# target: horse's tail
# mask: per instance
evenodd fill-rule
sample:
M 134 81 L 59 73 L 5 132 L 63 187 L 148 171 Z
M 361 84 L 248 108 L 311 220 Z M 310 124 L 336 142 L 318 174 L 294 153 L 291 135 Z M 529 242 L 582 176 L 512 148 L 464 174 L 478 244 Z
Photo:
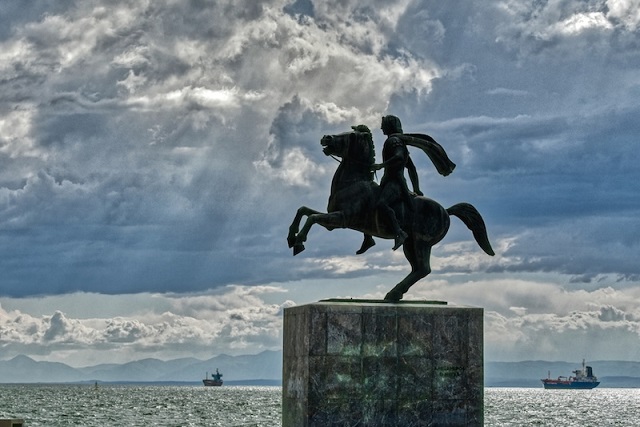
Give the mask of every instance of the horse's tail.
M 474 206 L 468 203 L 458 203 L 445 210 L 450 214 L 457 217 L 471 230 L 476 241 L 486 254 L 493 256 L 495 255 L 488 238 L 486 227 L 483 218 Z

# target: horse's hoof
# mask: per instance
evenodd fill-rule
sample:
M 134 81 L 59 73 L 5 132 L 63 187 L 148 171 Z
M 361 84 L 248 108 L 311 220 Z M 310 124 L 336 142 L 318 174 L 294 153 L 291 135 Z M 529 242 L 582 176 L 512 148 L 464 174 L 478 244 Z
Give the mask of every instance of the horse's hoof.
M 305 248 L 303 244 L 297 244 L 293 245 L 293 254 L 294 256 L 300 253 L 305 250 Z
M 289 248 L 293 248 L 293 247 L 295 244 L 295 237 L 287 237 L 287 241 L 288 245 Z
M 402 298 L 402 293 L 391 291 L 387 293 L 384 299 L 384 301 L 389 302 L 397 302 L 401 300 Z

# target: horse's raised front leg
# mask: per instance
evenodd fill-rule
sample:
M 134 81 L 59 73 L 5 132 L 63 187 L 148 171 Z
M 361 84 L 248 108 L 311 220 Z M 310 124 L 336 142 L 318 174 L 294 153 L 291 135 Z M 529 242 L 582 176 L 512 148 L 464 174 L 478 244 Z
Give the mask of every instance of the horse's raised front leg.
M 415 242 L 414 239 L 407 239 L 403 247 L 406 258 L 410 262 L 412 270 L 409 274 L 390 291 L 386 295 L 384 300 L 390 302 L 396 302 L 402 299 L 403 295 L 408 291 L 411 286 L 421 279 L 425 277 L 431 272 L 430 263 L 431 246 L 423 242 Z
M 296 240 L 296 236 L 299 230 L 300 223 L 303 217 L 304 216 L 308 216 L 314 214 L 319 214 L 322 212 L 311 209 L 305 206 L 303 206 L 298 209 L 295 217 L 289 228 L 289 232 L 287 238 L 289 248 L 292 248 L 295 244 Z
M 297 233 L 293 247 L 293 254 L 296 255 L 305 249 L 304 244 L 307 238 L 308 233 L 313 225 L 316 223 L 328 229 L 341 228 L 345 228 L 345 218 L 343 212 L 337 211 L 339 212 L 325 213 L 318 213 L 309 215 L 304 225 L 298 234 Z

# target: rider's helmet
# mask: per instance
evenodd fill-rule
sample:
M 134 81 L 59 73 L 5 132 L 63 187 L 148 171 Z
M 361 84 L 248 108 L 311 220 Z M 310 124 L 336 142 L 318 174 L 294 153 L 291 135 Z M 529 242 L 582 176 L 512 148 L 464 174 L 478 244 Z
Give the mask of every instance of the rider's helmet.
M 385 135 L 389 135 L 397 133 L 403 133 L 402 127 L 400 119 L 396 116 L 392 115 L 388 115 L 383 117 L 382 118 L 381 129 Z

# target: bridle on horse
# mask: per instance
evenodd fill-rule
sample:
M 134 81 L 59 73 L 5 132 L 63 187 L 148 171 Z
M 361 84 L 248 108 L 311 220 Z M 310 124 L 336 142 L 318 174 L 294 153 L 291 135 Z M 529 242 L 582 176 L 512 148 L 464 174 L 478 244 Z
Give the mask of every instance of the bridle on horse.
M 357 164 L 364 165 L 364 166 L 368 166 L 370 165 L 366 162 L 359 161 L 351 159 L 351 161 Z M 342 160 L 338 157 L 333 154 L 329 154 L 329 157 L 333 158 L 336 161 L 341 164 L 342 162 Z M 377 174 L 377 170 L 375 170 L 373 171 L 375 179 L 378 180 Z M 342 158 L 345 159 L 347 158 L 346 155 Z M 348 149 L 347 152 L 348 154 Z

